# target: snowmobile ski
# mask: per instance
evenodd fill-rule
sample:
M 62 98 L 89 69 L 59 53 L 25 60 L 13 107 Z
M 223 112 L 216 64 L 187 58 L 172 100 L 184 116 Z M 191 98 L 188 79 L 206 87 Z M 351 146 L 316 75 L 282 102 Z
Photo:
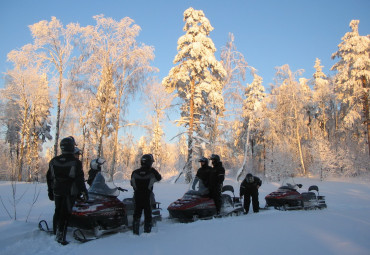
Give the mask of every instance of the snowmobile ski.
M 40 231 L 41 230 L 43 232 L 44 232 L 50 235 L 54 235 L 54 231 L 50 229 L 46 221 L 45 220 L 41 220 L 38 225 Z
M 95 240 L 113 235 L 118 233 L 122 233 L 127 231 L 131 229 L 130 228 L 125 226 L 122 226 L 117 228 L 108 230 L 97 230 L 95 231 L 93 236 L 88 235 L 88 234 L 81 229 L 78 228 L 74 229 L 73 234 L 74 239 L 82 243 L 83 243 Z
M 79 229 L 75 229 L 73 232 L 73 235 L 74 239 L 82 243 L 84 243 L 95 240 L 101 238 L 99 237 L 91 237 L 87 238 L 83 232 Z

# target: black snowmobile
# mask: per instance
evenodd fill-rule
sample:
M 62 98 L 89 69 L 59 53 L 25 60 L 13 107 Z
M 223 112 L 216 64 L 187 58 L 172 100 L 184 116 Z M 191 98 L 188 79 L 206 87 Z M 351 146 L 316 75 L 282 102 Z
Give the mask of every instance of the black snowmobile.
M 191 189 L 186 192 L 182 198 L 178 199 L 170 204 L 167 208 L 169 212 L 170 218 L 175 219 L 181 222 L 190 222 L 194 221 L 198 219 L 210 219 L 216 216 L 216 209 L 215 204 L 213 199 L 208 196 L 208 189 L 199 189 L 195 190 Z M 233 186 L 229 185 L 225 185 L 222 189 L 222 206 L 220 215 L 216 217 L 220 217 L 234 215 L 240 215 L 243 211 L 243 207 L 241 202 L 239 198 L 234 196 L 234 190 Z M 232 197 L 230 194 L 226 194 L 227 191 L 232 192 Z
M 297 189 L 302 188 L 303 184 L 295 184 L 293 181 L 293 184 L 287 182 L 280 187 L 279 187 L 277 191 L 272 192 L 265 197 L 266 203 L 266 207 L 273 207 L 279 210 L 299 210 L 303 209 L 307 210 L 312 209 L 322 209 L 327 208 L 325 200 L 325 196 L 320 195 L 318 186 L 314 185 L 310 186 L 307 192 L 300 193 Z
M 81 242 L 85 242 L 96 239 L 107 233 L 113 233 L 127 230 L 132 227 L 134 208 L 134 198 L 126 198 L 122 201 L 118 199 L 119 193 L 128 190 L 117 187 L 110 188 L 105 182 L 103 175 L 99 172 L 96 176 L 91 186 L 88 190 L 89 200 L 85 202 L 78 200 L 72 209 L 72 214 L 69 222 L 69 226 L 74 228 L 73 235 L 75 239 Z M 153 226 L 157 221 L 161 221 L 161 208 L 159 208 L 160 203 L 154 201 L 154 196 L 153 194 L 152 205 Z M 45 221 L 39 222 L 39 228 L 47 232 L 50 231 Z M 92 233 L 93 237 L 86 238 L 87 235 L 91 236 Z

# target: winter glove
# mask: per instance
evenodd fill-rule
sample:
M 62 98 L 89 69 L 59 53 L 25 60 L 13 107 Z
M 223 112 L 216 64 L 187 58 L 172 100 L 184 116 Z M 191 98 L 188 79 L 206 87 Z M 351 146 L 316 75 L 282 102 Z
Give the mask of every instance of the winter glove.
M 48 196 L 51 201 L 54 201 L 54 193 L 52 192 L 48 192 Z
M 88 194 L 86 192 L 82 192 L 82 195 L 81 193 L 83 201 L 86 202 L 88 201 Z

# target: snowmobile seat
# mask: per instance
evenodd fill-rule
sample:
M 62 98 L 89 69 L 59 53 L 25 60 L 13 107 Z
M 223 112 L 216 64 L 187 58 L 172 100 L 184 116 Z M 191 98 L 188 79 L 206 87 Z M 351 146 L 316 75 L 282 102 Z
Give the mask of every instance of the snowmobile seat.
M 309 187 L 308 190 L 309 191 L 315 190 L 315 191 L 319 192 L 319 190 L 318 186 L 314 185 L 313 185 Z
M 226 185 L 222 187 L 222 192 L 229 191 L 233 193 L 234 195 L 234 190 L 233 186 L 229 185 Z
M 301 193 L 301 194 L 304 199 L 304 201 L 308 201 L 316 199 L 316 194 L 313 192 L 305 192 Z

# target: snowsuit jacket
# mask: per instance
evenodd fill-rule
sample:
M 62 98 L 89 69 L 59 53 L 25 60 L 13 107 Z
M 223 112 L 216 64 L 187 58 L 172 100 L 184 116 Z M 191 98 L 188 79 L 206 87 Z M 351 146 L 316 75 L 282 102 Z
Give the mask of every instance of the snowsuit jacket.
M 254 181 L 252 183 L 248 183 L 246 179 L 246 177 L 242 182 L 240 188 L 240 197 L 245 195 L 245 193 L 249 191 L 249 192 L 253 190 L 257 190 L 258 189 L 257 186 L 261 186 L 262 184 L 262 183 L 261 179 L 255 176 L 254 177 Z
M 138 169 L 137 169 L 132 173 L 131 178 L 131 186 L 133 187 L 135 196 L 140 195 L 146 195 L 150 196 L 152 192 L 154 183 L 160 181 L 162 178 L 158 171 L 151 167 L 150 168 L 142 167 Z
M 209 181 L 209 177 L 211 170 L 212 170 L 210 166 L 206 165 L 198 169 L 197 174 L 196 172 L 196 177 L 200 179 L 203 183 L 205 187 L 208 187 Z
M 84 182 L 84 173 L 82 169 L 82 163 L 79 159 L 75 158 L 73 154 L 63 154 L 53 158 L 49 164 L 49 168 L 47 172 L 47 180 L 48 190 L 49 194 L 52 194 L 60 196 L 70 196 L 75 197 L 79 196 L 83 192 L 88 193 Z
M 225 170 L 222 164 L 222 162 L 218 162 L 211 170 L 209 176 L 208 183 L 208 187 L 211 191 L 221 189 L 221 187 L 225 178 Z

